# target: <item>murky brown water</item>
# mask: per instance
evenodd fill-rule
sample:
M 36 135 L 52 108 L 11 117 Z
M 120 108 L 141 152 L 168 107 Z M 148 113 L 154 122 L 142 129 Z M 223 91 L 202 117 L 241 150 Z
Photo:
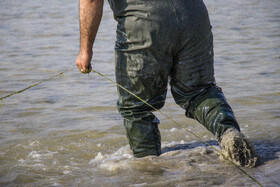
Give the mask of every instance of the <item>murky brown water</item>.
M 96 74 L 82 75 L 77 70 L 68 72 L 64 75 L 41 84 L 22 93 L 9 97 L 3 101 L 0 116 L 0 186 L 207 186 L 211 185 L 230 186 L 257 186 L 254 182 L 235 167 L 219 158 L 217 153 L 182 129 L 173 126 L 169 120 L 159 114 L 164 153 L 159 157 L 133 158 L 128 146 L 121 118 L 115 107 L 117 96 L 115 86 Z M 263 163 L 259 167 L 245 170 L 265 186 L 280 186 L 280 180 L 280 31 L 280 0 L 229 1 L 217 0 L 206 0 L 212 24 L 215 40 L 215 65 L 217 82 L 222 88 L 236 114 L 243 133 L 252 140 Z M 1 97 L 73 67 L 79 47 L 78 2 L 73 0 L 50 1 L 40 1 L 0 0 L 0 93 Z M 109 7 L 106 2 L 103 20 L 95 43 L 93 67 L 114 80 L 114 45 L 116 25 Z M 184 111 L 177 106 L 169 94 L 166 104 L 162 111 L 172 117 L 215 147 L 220 148 L 212 135 L 196 122 L 184 117 Z

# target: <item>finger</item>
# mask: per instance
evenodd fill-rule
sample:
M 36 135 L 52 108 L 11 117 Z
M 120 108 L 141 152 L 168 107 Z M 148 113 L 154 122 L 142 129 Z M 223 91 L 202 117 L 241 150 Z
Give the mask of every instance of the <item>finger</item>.
M 89 63 L 85 65 L 86 70 L 87 69 L 91 69 L 91 63 Z
M 79 65 L 81 64 L 76 63 L 76 65 L 81 73 L 82 72 L 85 70 Z
M 80 71 L 81 73 L 85 74 L 86 73 L 86 69 L 81 68 Z
M 91 66 L 88 73 L 90 73 L 92 70 Z
M 91 64 L 90 64 L 87 70 L 87 73 L 90 73 L 92 71 L 92 67 Z
M 85 72 L 89 74 L 90 73 L 92 69 L 90 68 L 91 69 L 86 69 L 86 71 Z
M 88 64 L 85 68 L 84 72 L 86 73 L 90 73 L 92 69 L 91 64 Z
M 90 73 L 92 71 L 92 67 L 90 63 L 89 69 Z

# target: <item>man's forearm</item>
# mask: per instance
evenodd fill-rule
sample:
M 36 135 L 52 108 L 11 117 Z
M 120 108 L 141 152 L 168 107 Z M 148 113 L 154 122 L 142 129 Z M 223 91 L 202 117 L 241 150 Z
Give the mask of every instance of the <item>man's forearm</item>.
M 103 9 L 103 4 L 104 0 L 80 0 L 79 5 L 80 25 L 80 51 L 87 52 L 85 53 L 90 53 L 92 52 L 92 48 L 97 32 L 102 17 Z

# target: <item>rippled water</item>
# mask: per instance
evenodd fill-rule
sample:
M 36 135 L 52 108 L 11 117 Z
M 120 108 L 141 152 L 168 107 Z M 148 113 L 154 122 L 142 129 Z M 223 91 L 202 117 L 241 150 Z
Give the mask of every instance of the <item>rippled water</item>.
M 19 94 L 11 96 L 2 101 L 0 119 L 0 186 L 149 186 L 207 186 L 211 185 L 234 186 L 251 186 L 256 184 L 232 165 L 220 159 L 217 153 L 179 127 L 175 127 L 164 116 L 157 114 L 161 121 L 160 129 L 162 134 L 163 148 L 164 153 L 159 157 L 133 158 L 126 139 L 121 117 L 118 113 L 115 106 L 117 98 L 116 87 L 96 74 L 82 75 L 76 69 Z M 213 28 L 215 44 L 215 69 L 217 82 L 221 86 L 237 117 L 243 133 L 252 140 L 262 161 L 259 167 L 245 170 L 265 186 L 280 186 L 280 180 L 280 70 L 280 0 L 229 1 L 217 0 L 206 0 Z M 0 97 L 21 89 L 73 67 L 79 48 L 78 2 L 73 0 L 50 1 L 38 1 L 0 0 Z M 112 13 L 106 2 L 102 23 L 95 43 L 93 65 L 95 69 L 114 79 L 114 45 L 116 24 L 112 17 Z M 177 106 L 169 94 L 163 111 L 218 149 L 218 145 L 211 134 L 195 121 L 184 118 L 184 111 Z

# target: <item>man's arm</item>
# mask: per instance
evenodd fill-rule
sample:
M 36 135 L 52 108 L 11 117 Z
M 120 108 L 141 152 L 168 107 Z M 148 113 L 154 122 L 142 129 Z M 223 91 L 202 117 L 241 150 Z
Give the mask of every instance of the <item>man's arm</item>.
M 103 4 L 104 0 L 80 0 L 79 5 L 80 27 L 80 51 L 76 60 L 76 64 L 79 69 L 82 73 L 90 73 L 92 69 L 90 61 L 91 61 L 92 55 L 92 49 L 93 45 L 100 23 L 102 17 L 103 9 Z

